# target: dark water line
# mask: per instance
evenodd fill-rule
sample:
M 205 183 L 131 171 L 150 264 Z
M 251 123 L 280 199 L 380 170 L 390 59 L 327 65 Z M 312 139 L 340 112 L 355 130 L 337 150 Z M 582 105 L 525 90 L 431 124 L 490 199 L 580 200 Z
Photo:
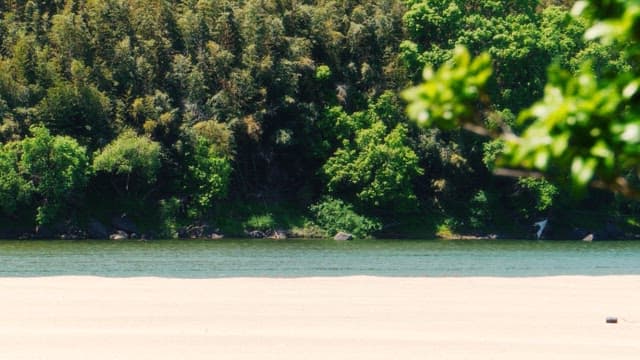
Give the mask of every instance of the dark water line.
M 519 277 L 569 275 L 640 275 L 640 242 L 605 242 L 601 243 L 522 241 L 492 241 L 382 240 L 342 242 L 310 240 L 253 240 L 185 241 L 163 240 L 146 242 L 70 241 L 0 241 L 0 277 L 81 276 L 125 277 L 149 276 L 171 278 L 277 277 L 338 276 L 365 275 L 376 276 L 431 277 L 450 276 L 457 277 L 480 276 Z

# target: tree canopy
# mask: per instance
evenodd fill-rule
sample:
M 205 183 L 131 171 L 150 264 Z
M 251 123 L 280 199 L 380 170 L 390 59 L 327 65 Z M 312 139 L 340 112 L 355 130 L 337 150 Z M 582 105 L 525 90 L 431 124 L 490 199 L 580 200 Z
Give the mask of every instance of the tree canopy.
M 125 212 L 150 220 L 163 216 L 175 223 L 171 226 L 208 223 L 239 228 L 253 217 L 299 226 L 303 218 L 336 232 L 325 214 L 344 214 L 363 235 L 413 217 L 479 231 L 500 213 L 518 214 L 511 220 L 525 224 L 560 207 L 582 210 L 588 208 L 562 191 L 563 181 L 581 190 L 589 183 L 629 193 L 637 181 L 636 50 L 634 28 L 637 5 L 634 1 L 579 2 L 571 13 L 569 1 L 531 0 L 351 0 L 179 0 L 27 0 L 0 2 L 0 196 L 3 218 L 29 223 L 106 221 Z M 586 198 L 599 199 L 601 213 L 635 216 L 640 210 L 636 204 L 595 190 L 585 190 Z M 556 182 L 495 177 L 493 170 L 517 165 L 552 174 Z M 428 80 L 411 93 L 410 116 L 441 127 L 424 129 L 408 119 L 400 92 L 423 81 L 423 72 Z
M 89 169 L 86 149 L 78 144 L 74 139 L 64 136 L 52 136 L 46 128 L 40 127 L 32 127 L 30 131 L 32 135 L 20 141 L 4 144 L 0 150 L 0 166 L 4 172 L 0 179 L 0 196 L 3 200 L 2 210 L 9 214 L 14 213 L 19 206 L 35 206 L 37 211 L 36 218 L 37 224 L 46 224 L 56 219 L 69 204 L 69 200 L 82 195 L 87 182 Z

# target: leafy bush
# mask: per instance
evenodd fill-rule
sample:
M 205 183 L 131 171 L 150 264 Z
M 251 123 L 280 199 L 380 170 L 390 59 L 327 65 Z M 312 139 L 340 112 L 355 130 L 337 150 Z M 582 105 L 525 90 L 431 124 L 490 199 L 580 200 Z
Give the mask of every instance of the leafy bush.
M 36 220 L 38 224 L 50 223 L 61 213 L 70 198 L 79 194 L 87 182 L 88 170 L 88 160 L 85 148 L 79 145 L 74 139 L 64 136 L 52 136 L 45 127 L 31 127 L 32 136 L 21 141 L 5 144 L 0 150 L 0 200 L 2 200 L 2 208 L 5 213 L 13 213 L 19 204 L 27 204 L 34 200 L 37 204 L 37 211 Z
M 492 220 L 490 199 L 488 198 L 487 194 L 484 190 L 480 190 L 475 194 L 471 200 L 470 205 L 469 212 L 470 210 L 469 223 L 470 227 L 475 230 L 478 230 L 486 226 Z
M 320 202 L 311 206 L 310 209 L 314 216 L 317 224 L 326 231 L 331 236 L 341 231 L 350 233 L 357 237 L 362 238 L 368 237 L 374 232 L 381 229 L 381 223 L 375 220 L 356 213 L 352 206 L 338 199 L 327 197 Z
M 332 76 L 332 72 L 329 66 L 325 65 L 320 65 L 316 70 L 316 79 L 322 81 L 327 80 Z
M 352 199 L 362 205 L 374 207 L 392 206 L 396 209 L 405 209 L 413 207 L 417 201 L 413 189 L 413 180 L 424 173 L 419 164 L 419 158 L 409 145 L 409 129 L 403 124 L 388 126 L 384 120 L 394 116 L 394 107 L 387 95 L 378 102 L 371 105 L 367 112 L 357 112 L 349 115 L 335 108 L 329 115 L 334 121 L 336 129 L 345 129 L 337 133 L 337 139 L 342 141 L 341 145 L 326 162 L 322 168 L 327 180 L 327 188 L 331 193 Z M 344 136 L 352 133 L 352 136 Z
M 553 205 L 554 201 L 558 194 L 558 188 L 543 178 L 537 178 L 527 177 L 518 179 L 518 186 L 531 192 L 535 198 L 535 209 L 541 212 L 549 209 Z
M 109 99 L 94 86 L 77 86 L 67 83 L 60 83 L 48 89 L 46 97 L 40 103 L 37 108 L 37 114 L 42 123 L 55 134 L 62 134 L 71 136 L 93 146 L 102 142 L 110 134 L 109 117 Z
M 231 160 L 232 152 L 230 131 L 222 124 L 213 121 L 201 122 L 194 127 L 194 133 L 188 139 L 189 149 L 185 155 L 186 171 L 182 180 L 184 193 L 191 195 L 193 201 L 188 204 L 188 212 L 190 217 L 201 217 L 211 210 L 215 200 L 223 198 L 227 193 L 232 171 Z
M 275 221 L 271 213 L 268 213 L 260 215 L 254 215 L 250 217 L 245 221 L 243 225 L 246 230 L 253 230 L 266 231 L 274 229 L 276 225 Z
M 483 162 L 489 170 L 493 171 L 495 167 L 495 162 L 504 149 L 504 142 L 501 140 L 494 140 L 483 143 Z
M 161 165 L 161 148 L 159 143 L 155 142 L 144 136 L 138 136 L 133 130 L 126 130 L 118 138 L 96 153 L 94 158 L 93 165 L 94 171 L 108 173 L 125 177 L 125 190 L 129 193 L 129 186 L 132 178 L 144 184 L 152 184 L 156 179 L 156 175 Z
M 20 152 L 20 143 L 16 142 L 4 144 L 0 151 L 0 206 L 5 214 L 13 214 L 17 210 L 18 206 L 29 202 L 34 190 L 33 185 L 27 177 L 23 176 L 19 168 Z
M 233 135 L 232 131 L 229 129 L 228 125 L 212 120 L 197 122 L 193 127 L 193 131 L 196 138 L 206 141 L 213 149 L 219 155 L 231 158 L 234 152 Z
M 180 206 L 181 208 L 180 200 L 175 197 L 172 197 L 167 199 L 163 199 L 159 201 L 159 211 L 161 236 L 168 238 L 177 238 L 178 234 L 178 219 L 180 212 Z
M 442 222 L 437 225 L 436 230 L 436 236 L 443 238 L 452 238 L 456 232 L 456 230 L 460 225 L 459 221 L 450 217 L 446 217 Z

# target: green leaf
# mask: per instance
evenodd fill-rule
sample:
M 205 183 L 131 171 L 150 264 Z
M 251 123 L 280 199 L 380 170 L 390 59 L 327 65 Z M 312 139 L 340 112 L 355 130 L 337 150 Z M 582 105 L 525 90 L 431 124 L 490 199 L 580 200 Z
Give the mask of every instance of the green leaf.
M 640 122 L 636 122 L 628 124 L 624 125 L 624 130 L 622 134 L 621 135 L 621 140 L 631 143 L 640 143 Z
M 597 164 L 597 160 L 593 158 L 584 159 L 581 157 L 574 158 L 571 168 L 572 178 L 575 185 L 579 188 L 583 188 L 590 182 L 593 177 Z

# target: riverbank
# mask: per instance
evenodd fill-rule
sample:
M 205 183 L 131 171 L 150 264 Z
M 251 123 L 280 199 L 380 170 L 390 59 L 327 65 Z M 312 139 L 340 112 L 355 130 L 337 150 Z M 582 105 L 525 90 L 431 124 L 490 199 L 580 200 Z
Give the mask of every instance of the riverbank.
M 545 358 L 578 359 L 635 359 L 640 351 L 640 307 L 640 276 L 609 276 L 603 277 L 491 278 L 382 278 L 366 277 L 275 279 L 247 278 L 198 280 L 147 278 L 112 279 L 91 277 L 0 278 L 1 297 L 0 352 L 6 359 L 129 359 L 301 359 L 426 359 L 536 359 Z M 620 323 L 613 325 L 604 323 L 607 316 L 618 316 Z
M 295 204 L 281 204 L 265 205 L 232 203 L 220 208 L 218 213 L 204 217 L 199 220 L 164 214 L 153 204 L 131 204 L 127 206 L 101 206 L 67 219 L 40 226 L 23 218 L 18 219 L 0 216 L 0 239 L 24 239 L 47 240 L 55 239 L 78 240 L 86 239 L 103 240 L 207 239 L 234 238 L 263 238 L 282 239 L 286 238 L 323 239 L 333 238 L 339 231 L 351 234 L 357 239 L 369 238 L 384 239 L 425 239 L 470 240 L 503 239 L 537 239 L 535 223 L 545 219 L 549 220 L 540 236 L 546 240 L 640 240 L 640 224 L 635 221 L 636 217 L 617 217 L 607 213 L 570 211 L 560 212 L 548 217 L 533 217 L 527 220 L 514 216 L 511 210 L 503 209 L 505 213 L 494 217 L 483 226 L 471 226 L 468 216 L 462 213 L 427 210 L 409 213 L 396 213 L 392 211 L 372 217 L 360 216 L 349 209 L 327 210 L 321 214 Z

